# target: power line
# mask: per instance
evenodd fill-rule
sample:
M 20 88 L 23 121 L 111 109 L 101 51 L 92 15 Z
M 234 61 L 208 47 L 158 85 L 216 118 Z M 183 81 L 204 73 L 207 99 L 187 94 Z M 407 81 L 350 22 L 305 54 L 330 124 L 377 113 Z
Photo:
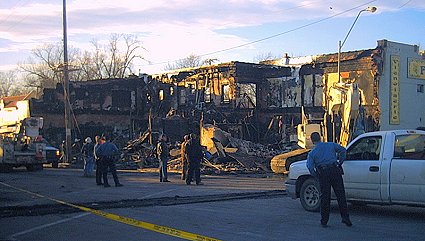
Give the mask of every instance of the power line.
M 399 7 L 397 8 L 401 9 L 402 8 L 411 2 L 413 1 L 411 0 L 409 0 L 407 1 Z
M 19 0 L 16 4 L 15 6 L 14 4 L 12 11 L 10 11 L 10 12 L 5 18 L 1 19 L 0 18 L 0 23 L 5 23 L 13 14 L 15 9 L 16 9 L 23 6 L 23 5 L 27 4 L 30 0 Z
M 376 0 L 372 0 L 370 1 L 365 3 L 354 7 L 335 14 L 328 17 L 324 18 L 318 20 L 289 30 L 279 33 L 263 38 L 246 43 L 231 47 L 211 52 L 199 55 L 199 57 L 203 57 L 219 53 L 225 52 L 246 46 L 267 40 L 283 35 L 314 25 L 325 21 L 336 17 L 359 8 L 362 7 L 366 6 L 372 3 L 378 1 Z M 139 67 L 166 64 L 170 62 L 174 62 L 179 61 L 185 59 L 183 58 L 181 59 L 166 61 L 144 65 L 138 65 Z

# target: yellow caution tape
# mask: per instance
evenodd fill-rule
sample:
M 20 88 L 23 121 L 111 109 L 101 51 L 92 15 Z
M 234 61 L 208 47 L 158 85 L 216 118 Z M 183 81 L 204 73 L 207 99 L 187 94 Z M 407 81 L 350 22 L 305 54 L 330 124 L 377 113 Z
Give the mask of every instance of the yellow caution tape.
M 117 215 L 99 210 L 97 210 L 69 203 L 53 198 L 49 197 L 36 193 L 16 187 L 10 185 L 2 182 L 0 182 L 3 185 L 11 188 L 17 190 L 42 198 L 45 198 L 49 200 L 81 210 L 87 212 L 112 220 L 129 225 L 160 233 L 188 240 L 199 241 L 221 241 L 217 239 L 200 235 L 168 227 L 145 222 L 130 218 Z

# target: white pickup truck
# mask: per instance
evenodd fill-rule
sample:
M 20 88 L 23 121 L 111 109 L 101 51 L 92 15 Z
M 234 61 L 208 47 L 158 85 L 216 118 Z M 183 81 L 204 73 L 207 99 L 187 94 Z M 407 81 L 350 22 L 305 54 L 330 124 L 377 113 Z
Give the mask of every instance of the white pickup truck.
M 343 168 L 345 173 L 343 177 L 347 199 L 350 203 L 357 204 L 372 203 L 388 205 L 397 204 L 420 206 L 425 206 L 425 131 L 413 130 L 395 130 L 391 131 L 382 131 L 366 133 L 359 136 L 347 145 L 347 156 L 346 160 L 343 164 Z M 320 203 L 319 196 L 319 185 L 317 180 L 311 176 L 306 166 L 306 160 L 293 163 L 290 167 L 288 178 L 285 184 L 287 192 L 292 198 L 299 198 L 304 209 L 308 211 L 318 211 Z

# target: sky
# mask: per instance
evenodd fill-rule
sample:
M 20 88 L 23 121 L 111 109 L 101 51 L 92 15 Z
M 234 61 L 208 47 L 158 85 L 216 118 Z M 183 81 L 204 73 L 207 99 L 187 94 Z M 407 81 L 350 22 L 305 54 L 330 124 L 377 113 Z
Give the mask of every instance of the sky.
M 415 45 L 419 45 L 421 50 L 425 49 L 425 0 L 307 0 L 169 0 L 67 0 L 68 46 L 86 50 L 93 49 L 91 44 L 93 40 L 105 44 L 112 34 L 129 34 L 137 37 L 143 47 L 138 54 L 142 55 L 145 60 L 138 60 L 134 63 L 133 72 L 153 74 L 162 72 L 167 64 L 193 54 L 205 59 L 218 59 L 217 63 L 235 61 L 256 62 L 259 56 L 270 53 L 274 56 L 281 57 L 286 53 L 290 56 L 304 56 L 338 52 L 338 42 L 344 39 L 359 12 L 369 6 L 377 6 L 377 11 L 373 13 L 363 11 L 343 47 L 342 51 L 376 48 L 378 40 L 386 39 L 392 41 Z M 8 70 L 28 60 L 32 50 L 45 44 L 62 42 L 63 37 L 63 25 L 62 21 L 63 1 L 57 0 L 0 0 L 0 71 Z

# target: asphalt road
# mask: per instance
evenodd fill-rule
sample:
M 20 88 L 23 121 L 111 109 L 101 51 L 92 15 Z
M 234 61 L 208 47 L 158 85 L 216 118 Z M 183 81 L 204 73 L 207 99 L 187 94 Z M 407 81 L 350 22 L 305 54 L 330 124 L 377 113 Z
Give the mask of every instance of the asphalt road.
M 109 214 L 113 214 L 128 218 L 126 224 L 103 216 L 73 208 L 73 212 L 66 212 L 66 205 L 61 204 L 62 209 L 57 209 L 56 202 L 32 194 L 23 192 L 4 185 L 0 185 L 0 231 L 0 240 L 79 240 L 83 241 L 106 240 L 181 240 L 181 239 L 139 227 L 129 225 L 130 221 L 138 220 L 143 224 L 153 224 L 179 231 L 192 233 L 221 240 L 424 240 L 425 232 L 425 208 L 394 206 L 380 206 L 370 205 L 362 207 L 349 206 L 351 216 L 354 226 L 350 228 L 341 224 L 336 204 L 334 203 L 328 228 L 321 228 L 319 214 L 304 211 L 297 200 L 293 200 L 285 195 L 283 188 L 283 177 L 262 175 L 240 176 L 204 176 L 204 186 L 187 186 L 175 175 L 171 175 L 171 183 L 158 183 L 156 173 L 120 172 L 119 176 L 125 187 L 102 188 L 94 185 L 94 180 L 90 178 L 83 178 L 80 170 L 50 170 L 30 173 L 18 170 L 12 173 L 0 174 L 0 182 L 62 201 L 101 210 Z M 28 208 L 34 212 L 11 213 L 6 211 L 23 209 Z M 42 207 L 50 208 L 50 212 L 36 213 Z

